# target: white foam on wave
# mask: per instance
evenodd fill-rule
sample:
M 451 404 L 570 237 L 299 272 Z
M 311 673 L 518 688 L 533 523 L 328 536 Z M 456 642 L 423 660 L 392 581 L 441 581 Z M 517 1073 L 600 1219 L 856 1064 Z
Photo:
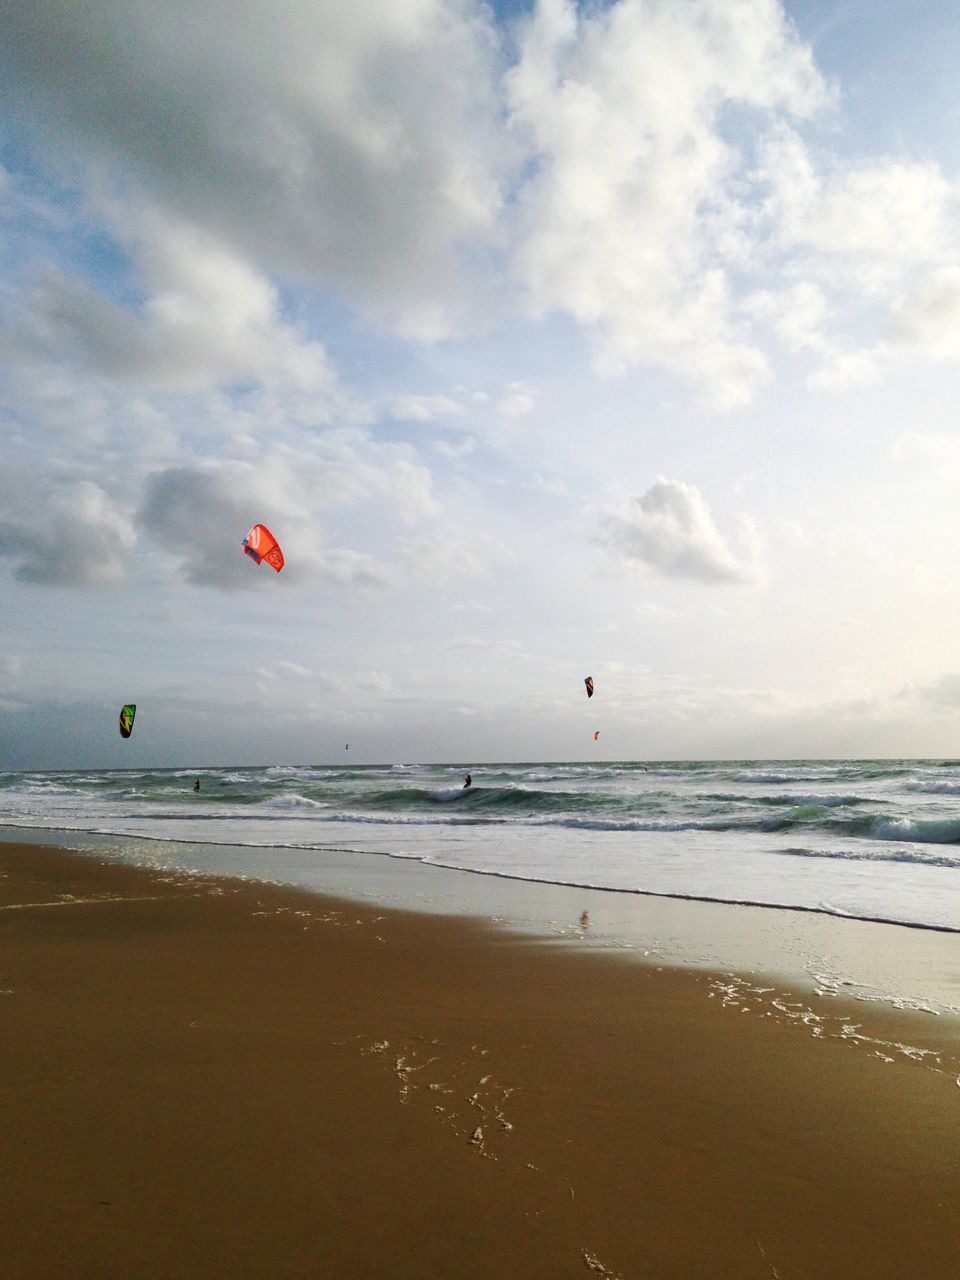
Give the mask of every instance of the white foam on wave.
M 31 797 L 54 796 L 59 798 L 68 797 L 80 797 L 90 794 L 83 789 L 53 780 L 38 778 L 32 779 L 26 778 L 4 789 L 2 793 L 4 798 L 9 797 L 24 796 Z
M 853 862 L 904 863 L 953 869 L 960 869 L 960 854 L 952 855 L 930 850 L 920 843 L 898 845 L 880 840 L 875 844 L 865 843 L 859 848 L 827 848 L 791 846 L 775 850 L 777 855 L 816 859 L 836 860 Z M 935 847 L 942 849 L 942 844 Z
M 572 765 L 551 767 L 538 770 L 524 770 L 524 775 L 528 781 L 536 783 L 554 781 L 574 781 L 582 779 L 593 781 L 616 779 L 621 776 L 622 771 L 603 766 L 591 765 Z
M 271 797 L 259 803 L 257 809 L 288 811 L 305 810 L 323 810 L 329 807 L 328 802 L 316 800 L 297 793 L 284 793 L 286 794 Z
M 960 795 L 960 782 L 938 782 L 922 781 L 905 784 L 905 789 L 914 792 L 933 794 L 954 795 Z
M 732 782 L 766 785 L 772 784 L 821 783 L 846 782 L 848 786 L 852 780 L 849 774 L 838 766 L 825 765 L 821 768 L 798 768 L 779 770 L 742 770 L 728 776 Z
M 677 832 L 751 831 L 756 829 L 755 819 L 747 817 L 723 821 L 713 820 L 679 820 L 651 818 L 646 819 L 614 818 L 599 818 L 576 816 L 535 815 L 530 817 L 516 819 L 516 825 L 559 827 L 577 831 L 670 833 Z
M 857 794 L 813 793 L 802 793 L 764 797 L 764 804 L 771 804 L 780 803 L 796 807 L 806 807 L 810 806 L 827 808 L 851 806 L 864 803 L 866 798 Z
M 910 841 L 921 843 L 948 844 L 960 843 L 960 818 L 942 819 L 925 819 L 913 820 L 905 818 L 893 818 L 888 820 L 878 821 L 873 826 L 871 834 L 879 840 Z

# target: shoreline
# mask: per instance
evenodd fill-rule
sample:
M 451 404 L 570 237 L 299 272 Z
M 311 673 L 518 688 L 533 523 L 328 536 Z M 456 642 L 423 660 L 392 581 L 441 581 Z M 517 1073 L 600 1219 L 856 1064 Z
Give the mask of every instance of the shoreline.
M 555 946 L 473 920 L 375 907 L 276 885 L 145 869 L 34 844 L 0 845 L 0 1015 L 5 1025 L 0 1081 L 11 1119 L 0 1249 L 3 1272 L 20 1277 L 435 1276 L 758 1278 L 951 1277 L 960 1269 L 960 1232 L 954 1208 L 960 1184 L 960 1041 L 955 1020 L 824 996 L 828 1016 L 808 1022 L 809 993 L 768 988 L 751 973 L 681 967 L 595 947 Z
M 818 995 L 850 992 L 860 1001 L 908 1007 L 960 1019 L 960 971 L 955 940 L 950 931 L 767 904 L 737 903 L 678 895 L 591 888 L 471 871 L 393 856 L 381 850 L 358 851 L 337 846 L 280 849 L 282 872 L 274 864 L 279 850 L 269 846 L 218 844 L 38 828 L 19 829 L 0 826 L 0 840 L 66 848 L 153 869 L 279 885 L 371 906 L 489 921 L 497 930 L 639 958 L 648 953 L 669 964 L 764 975 Z M 590 921 L 587 930 L 580 926 L 585 912 Z
M 592 894 L 608 894 L 730 907 L 813 915 L 831 919 L 952 935 L 960 939 L 960 928 L 931 922 L 902 920 L 883 916 L 857 915 L 824 906 L 770 902 L 755 899 L 726 897 L 661 890 L 580 884 L 574 881 L 543 879 L 500 871 L 458 868 L 432 864 L 440 870 L 522 884 L 538 885 Z M 18 838 L 32 843 L 31 835 L 38 832 L 56 837 L 59 847 L 68 847 L 67 840 L 104 840 L 134 843 L 145 842 L 163 845 L 180 844 L 196 847 L 202 842 L 187 839 L 175 840 L 167 836 L 95 831 L 78 828 L 42 828 L 5 823 L 0 825 L 0 832 L 18 832 Z M 204 848 L 261 850 L 275 847 L 254 843 L 242 845 L 226 840 L 205 840 L 202 844 Z M 354 852 L 332 843 L 306 846 L 280 846 L 316 854 Z M 392 856 L 381 850 L 362 851 L 362 856 L 387 857 Z

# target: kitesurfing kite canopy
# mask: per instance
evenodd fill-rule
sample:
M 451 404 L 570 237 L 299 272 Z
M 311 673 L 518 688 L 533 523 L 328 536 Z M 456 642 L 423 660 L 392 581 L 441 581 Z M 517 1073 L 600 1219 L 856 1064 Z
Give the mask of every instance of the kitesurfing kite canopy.
M 592 697 L 594 693 L 594 682 L 592 676 L 587 676 L 584 681 L 588 698 Z
M 594 741 L 598 741 L 600 735 L 600 731 L 595 731 L 593 735 Z
M 250 530 L 242 545 L 244 552 L 259 565 L 264 560 L 278 573 L 284 566 L 284 558 L 278 543 L 270 531 L 262 524 L 256 524 Z
M 119 718 L 119 729 L 121 736 L 125 739 L 131 736 L 136 710 L 136 704 L 127 704 L 122 707 Z

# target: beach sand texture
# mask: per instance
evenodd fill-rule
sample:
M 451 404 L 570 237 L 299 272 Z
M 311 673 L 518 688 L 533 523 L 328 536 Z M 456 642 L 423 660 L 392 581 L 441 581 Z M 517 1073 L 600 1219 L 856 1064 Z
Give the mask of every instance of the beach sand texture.
M 955 1021 L 830 999 L 828 1023 L 805 1024 L 786 992 L 756 994 L 756 979 L 675 969 L 498 934 L 480 923 L 377 910 L 281 888 L 157 873 L 36 846 L 0 845 L 0 1080 L 4 1116 L 0 1275 L 11 1278 L 372 1277 L 660 1277 L 681 1280 L 850 1280 L 855 1277 L 937 1280 L 960 1276 L 960 1042 Z

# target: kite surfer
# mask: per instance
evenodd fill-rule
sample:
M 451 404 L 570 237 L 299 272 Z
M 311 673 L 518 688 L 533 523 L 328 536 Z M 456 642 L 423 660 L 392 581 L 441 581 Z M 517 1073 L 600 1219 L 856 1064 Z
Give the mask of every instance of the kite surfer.
M 195 781 L 193 788 L 194 792 L 197 793 L 200 791 L 200 780 L 198 777 Z
M 462 789 L 469 789 L 472 785 L 472 778 L 470 774 L 466 774 Z

